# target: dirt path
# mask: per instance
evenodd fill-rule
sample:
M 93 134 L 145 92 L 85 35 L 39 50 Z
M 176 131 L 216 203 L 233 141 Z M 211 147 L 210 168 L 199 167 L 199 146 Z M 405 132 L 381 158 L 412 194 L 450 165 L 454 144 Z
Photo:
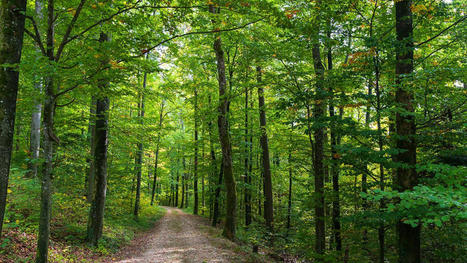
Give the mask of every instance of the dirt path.
M 156 227 L 149 233 L 139 238 L 131 245 L 123 250 L 118 257 L 123 260 L 112 262 L 126 263 L 143 262 L 180 263 L 191 262 L 195 263 L 214 262 L 256 262 L 240 251 L 235 244 L 223 238 L 215 237 L 218 230 L 210 227 L 206 225 L 206 221 L 202 218 L 184 213 L 181 209 L 165 207 L 167 210 L 166 215 L 158 222 Z

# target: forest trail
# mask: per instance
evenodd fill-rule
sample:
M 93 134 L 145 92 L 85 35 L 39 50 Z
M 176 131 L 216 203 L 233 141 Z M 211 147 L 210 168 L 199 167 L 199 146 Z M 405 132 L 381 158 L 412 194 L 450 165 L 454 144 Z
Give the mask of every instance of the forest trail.
M 187 263 L 191 262 L 195 263 L 210 262 L 248 262 L 243 255 L 233 251 L 238 245 L 223 238 L 217 237 L 213 233 L 219 230 L 207 225 L 207 221 L 201 217 L 188 214 L 177 208 L 168 207 L 164 207 L 167 211 L 163 218 L 161 218 L 154 229 L 146 235 L 139 237 L 128 247 L 123 249 L 119 256 L 120 260 L 115 260 L 110 262 L 126 263 L 145 262 L 157 263 L 155 262 Z

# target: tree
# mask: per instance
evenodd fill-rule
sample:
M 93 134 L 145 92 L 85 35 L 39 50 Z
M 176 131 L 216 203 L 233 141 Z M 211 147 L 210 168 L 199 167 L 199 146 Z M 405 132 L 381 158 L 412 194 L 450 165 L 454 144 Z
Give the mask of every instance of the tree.
M 411 91 L 412 86 L 413 60 L 414 53 L 412 15 L 412 0 L 403 0 L 401 1 L 395 1 L 396 29 L 398 47 L 396 50 L 396 81 L 397 87 L 395 101 L 402 109 L 396 113 L 396 129 L 397 137 L 396 142 L 399 152 L 396 157 L 397 162 L 402 163 L 397 169 L 395 186 L 401 192 L 413 189 L 418 183 L 418 179 L 416 169 L 416 140 L 415 142 L 416 129 L 415 124 L 413 94 Z M 420 262 L 420 226 L 414 227 L 401 221 L 397 223 L 398 240 L 399 262 L 404 263 L 415 263 Z
M 262 165 L 264 192 L 265 199 L 264 204 L 264 216 L 268 229 L 272 234 L 273 228 L 273 207 L 272 186 L 272 182 L 270 164 L 269 151 L 269 147 L 266 126 L 265 102 L 264 97 L 264 90 L 262 86 L 262 69 L 258 65 L 257 69 L 258 93 L 260 124 L 261 133 L 260 134 L 260 141 L 262 152 Z
M 88 242 L 93 246 L 97 246 L 99 240 L 102 236 L 104 219 L 104 213 L 106 196 L 107 182 L 107 167 L 108 145 L 108 131 L 109 127 L 108 123 L 109 113 L 109 99 L 106 94 L 109 85 L 108 80 L 102 78 L 99 82 L 99 89 L 100 93 L 97 98 L 96 103 L 96 115 L 94 152 L 94 162 L 96 182 L 96 187 L 92 201 L 89 216 L 87 235 Z M 101 33 L 99 41 L 103 43 L 110 41 L 109 36 L 105 33 Z M 108 60 L 104 57 L 103 64 L 104 68 L 108 64 Z
M 315 190 L 315 233 L 316 237 L 315 250 L 317 254 L 322 255 L 325 251 L 325 237 L 324 188 L 324 166 L 323 162 L 324 158 L 324 127 L 321 125 L 314 130 L 314 145 L 313 149 L 314 155 L 313 162 Z M 321 60 L 321 56 L 319 40 L 320 24 L 320 14 L 317 15 L 315 27 L 315 34 L 313 37 L 313 43 L 312 50 L 313 62 L 316 78 L 315 103 L 313 111 L 314 118 L 318 123 L 324 117 L 326 105 L 324 101 L 324 67 Z
M 15 122 L 16 104 L 18 90 L 19 72 L 16 68 L 21 58 L 21 53 L 25 23 L 26 0 L 2 0 L 0 3 L 0 20 L 2 24 L 2 29 L 0 33 L 0 63 L 3 68 L 0 74 L 0 109 L 0 152 L 1 150 L 0 165 L 0 234 L 1 236 L 6 203 L 12 146 Z
M 219 130 L 219 135 L 222 151 L 222 162 L 223 172 L 227 196 L 226 201 L 226 218 L 223 235 L 229 239 L 233 240 L 235 238 L 236 204 L 236 185 L 233 173 L 232 160 L 232 152 L 229 132 L 228 129 L 229 125 L 227 116 L 228 112 L 229 99 L 229 95 L 226 89 L 225 65 L 224 54 L 222 47 L 221 36 L 216 36 L 213 47 L 216 55 L 217 63 L 219 90 L 218 124 Z M 217 14 L 216 10 L 213 5 L 209 5 L 209 9 L 212 14 Z M 216 24 L 214 20 L 212 24 Z

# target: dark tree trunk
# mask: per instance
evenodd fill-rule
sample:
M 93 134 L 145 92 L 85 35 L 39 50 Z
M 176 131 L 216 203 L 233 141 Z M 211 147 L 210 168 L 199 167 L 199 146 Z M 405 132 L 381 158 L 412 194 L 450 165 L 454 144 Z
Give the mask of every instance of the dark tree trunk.
M 134 213 L 133 213 L 136 218 L 139 214 L 140 204 L 141 187 L 142 167 L 144 151 L 143 148 L 143 144 L 140 140 L 137 147 L 138 147 L 136 159 L 136 166 L 137 172 L 136 177 L 137 175 L 136 182 L 136 193 L 135 200 Z M 141 127 L 144 123 L 143 123 L 145 112 L 145 93 L 147 82 L 147 73 L 144 73 L 143 86 L 143 87 L 139 101 L 138 105 L 140 106 L 139 109 L 139 113 L 140 123 Z
M 158 163 L 160 144 L 160 142 L 162 130 L 163 117 L 164 117 L 163 113 L 164 107 L 164 102 L 165 101 L 161 102 L 161 107 L 159 117 L 159 131 L 157 139 L 155 156 L 154 175 L 152 188 L 151 201 L 151 206 L 154 205 L 154 201 L 156 190 L 157 177 Z
M 48 250 L 50 230 L 51 203 L 53 168 L 53 163 L 54 145 L 58 142 L 58 138 L 54 135 L 54 122 L 55 102 L 54 79 L 50 76 L 48 76 L 45 85 L 45 97 L 43 123 L 44 131 L 44 144 L 43 148 L 44 152 L 44 160 L 41 188 L 41 206 L 40 211 L 36 258 L 36 263 L 46 263 L 48 260 Z M 47 37 L 46 45 L 47 47 L 46 55 L 50 63 L 54 62 L 54 0 L 48 0 Z
M 194 176 L 193 180 L 194 198 L 194 205 L 193 212 L 196 216 L 198 213 L 199 198 L 198 195 L 198 151 L 199 153 L 198 144 L 198 117 L 197 115 L 198 111 L 197 106 L 198 108 L 198 101 L 197 103 L 198 97 L 197 89 L 195 86 L 194 93 L 194 115 L 195 120 L 194 141 L 195 146 L 194 153 Z
M 265 109 L 264 91 L 262 85 L 262 69 L 258 65 L 257 69 L 258 93 L 259 108 L 260 130 L 260 143 L 262 151 L 262 161 L 263 181 L 264 179 L 263 187 L 263 191 L 265 199 L 264 204 L 264 218 L 268 229 L 272 234 L 273 228 L 273 207 L 272 184 L 269 150 L 267 131 L 267 127 Z
M 223 234 L 226 237 L 231 240 L 235 239 L 236 211 L 236 185 L 233 172 L 231 143 L 228 128 L 229 127 L 227 115 L 228 114 L 229 96 L 228 92 L 226 89 L 225 63 L 224 56 L 224 52 L 222 48 L 222 43 L 220 35 L 217 35 L 214 41 L 213 47 L 216 54 L 218 74 L 219 92 L 218 122 L 220 142 L 223 156 L 222 161 L 224 178 L 226 190 L 226 217 Z M 209 9 L 211 13 L 216 14 L 216 10 L 213 5 L 209 5 Z M 213 21 L 213 25 L 217 22 Z
M 314 163 L 313 161 L 315 188 L 315 233 L 316 237 L 315 246 L 315 252 L 320 255 L 324 254 L 325 248 L 325 215 L 324 206 L 325 204 L 324 191 L 324 129 L 321 124 L 319 127 L 314 129 Z M 312 50 L 314 68 L 316 76 L 316 87 L 314 113 L 314 117 L 317 122 L 321 121 L 325 114 L 324 91 L 324 67 L 321 60 L 319 41 L 319 22 L 320 18 L 318 15 L 317 21 L 318 19 L 315 38 Z
M 186 169 L 185 161 L 185 157 L 183 157 L 182 160 L 183 167 L 182 178 L 182 186 L 181 201 L 180 208 L 184 208 L 185 198 L 185 185 L 187 184 L 186 179 L 185 169 Z
M 292 139 L 291 137 L 290 143 L 288 159 L 288 167 L 289 177 L 288 196 L 287 216 L 287 222 L 286 226 L 287 230 L 287 234 L 288 234 L 291 227 L 291 222 L 292 202 L 292 195 L 293 185 L 292 187 L 293 182 L 293 178 L 292 159 Z M 291 132 L 293 132 L 293 122 L 291 125 Z
M 95 144 L 96 128 L 95 124 L 96 106 L 97 102 L 95 97 L 93 95 L 91 99 L 90 112 L 90 117 L 88 131 L 90 142 L 90 153 L 91 157 L 89 160 L 89 170 L 86 179 L 87 184 L 86 185 L 86 192 L 87 200 L 90 204 L 94 196 L 95 184 L 95 165 L 94 160 L 95 152 Z
M 178 207 L 179 199 L 179 172 L 177 171 L 176 179 L 175 190 L 175 200 L 174 207 Z
M 250 191 L 251 185 L 251 174 L 249 171 L 249 165 L 250 154 L 248 142 L 249 142 L 249 95 L 248 85 L 245 88 L 245 135 L 244 142 L 245 146 L 244 161 L 244 168 L 245 172 L 244 181 L 245 186 L 244 193 L 245 217 L 245 225 L 248 227 L 251 223 L 251 189 Z
M 98 96 L 96 103 L 96 114 L 94 146 L 94 163 L 95 170 L 94 174 L 96 178 L 96 187 L 91 206 L 89 216 L 87 235 L 88 242 L 93 246 L 97 246 L 99 240 L 102 236 L 105 202 L 106 197 L 107 175 L 107 160 L 108 138 L 109 99 L 105 94 L 107 88 L 109 84 L 107 80 L 99 80 L 99 89 L 101 93 Z M 101 33 L 99 42 L 105 42 L 109 41 L 109 37 L 105 33 Z M 108 63 L 107 61 L 103 61 L 104 65 Z
M 18 92 L 19 72 L 16 67 L 11 67 L 3 66 L 0 75 L 0 168 L 0 236 L 2 229 L 3 221 L 5 210 L 11 157 L 15 122 L 17 93 Z M 0 65 L 8 64 L 11 65 L 16 65 L 20 62 L 22 45 L 23 45 L 24 22 L 25 18 L 21 13 L 26 11 L 26 0 L 4 0 L 0 2 L 0 20 L 2 23 L 2 28 L 0 32 Z
M 402 107 L 404 111 L 402 114 L 399 110 L 396 114 L 396 126 L 397 140 L 396 138 L 397 149 L 403 150 L 396 155 L 397 162 L 404 164 L 397 168 L 395 185 L 398 191 L 402 192 L 411 189 L 418 184 L 418 179 L 415 167 L 416 163 L 416 144 L 415 137 L 416 133 L 413 100 L 413 94 L 410 90 L 412 85 L 410 81 L 413 70 L 413 51 L 414 47 L 413 40 L 412 9 L 411 11 L 412 0 L 400 0 L 395 2 L 396 14 L 396 30 L 398 45 L 396 49 L 396 82 L 397 86 L 396 95 L 396 103 Z M 399 220 L 397 226 L 398 240 L 399 262 L 404 263 L 416 263 L 420 262 L 420 226 L 414 227 Z
M 342 249 L 341 229 L 340 218 L 340 201 L 339 178 L 339 157 L 336 148 L 339 142 L 336 130 L 337 127 L 335 121 L 334 97 L 334 93 L 332 85 L 329 85 L 329 91 L 331 98 L 329 104 L 329 115 L 331 119 L 330 131 L 331 143 L 331 150 L 332 160 L 331 169 L 333 190 L 332 207 L 332 224 L 333 238 L 335 243 L 335 247 L 337 251 L 341 251 Z M 328 70 L 333 70 L 332 50 L 329 46 L 327 57 L 328 61 Z M 328 35 L 330 38 L 330 33 Z

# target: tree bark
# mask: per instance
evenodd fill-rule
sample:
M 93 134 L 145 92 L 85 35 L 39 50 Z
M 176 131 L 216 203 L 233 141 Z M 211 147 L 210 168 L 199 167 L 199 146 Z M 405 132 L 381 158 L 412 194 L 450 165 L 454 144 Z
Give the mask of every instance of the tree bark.
M 94 149 L 94 174 L 96 178 L 96 187 L 92 201 L 89 216 L 87 235 L 88 242 L 93 246 L 97 246 L 99 240 L 102 236 L 105 204 L 107 181 L 108 130 L 109 108 L 109 99 L 105 94 L 109 84 L 108 80 L 103 79 L 99 81 L 99 88 L 100 94 L 96 101 L 96 119 L 95 126 Z M 101 33 L 99 41 L 102 42 L 106 42 L 110 41 L 109 37 L 106 33 Z M 107 60 L 103 62 L 104 67 L 108 62 Z
M 144 150 L 143 149 L 143 144 L 140 140 L 137 147 L 138 147 L 136 161 L 137 176 L 136 183 L 136 192 L 134 212 L 133 215 L 138 218 L 140 206 L 141 190 L 141 183 L 142 167 Z M 141 128 L 143 128 L 144 121 L 143 121 L 145 113 L 145 93 L 147 82 L 147 73 L 144 73 L 143 84 L 143 86 L 141 94 L 138 105 L 140 106 L 139 109 L 139 114 Z
M 158 163 L 159 156 L 160 142 L 162 130 L 163 119 L 164 115 L 163 116 L 164 105 L 164 101 L 162 101 L 161 104 L 160 112 L 159 117 L 159 131 L 156 144 L 155 158 L 154 173 L 153 183 L 152 187 L 151 202 L 151 206 L 154 205 L 154 201 L 156 190 L 157 177 Z
M 329 115 L 331 119 L 330 131 L 331 143 L 331 150 L 332 160 L 331 169 L 333 190 L 332 213 L 332 224 L 333 238 L 335 243 L 335 247 L 337 251 L 341 251 L 342 249 L 341 229 L 340 216 L 340 200 L 339 177 L 339 157 L 337 152 L 336 147 L 339 143 L 338 136 L 336 131 L 334 102 L 334 93 L 332 85 L 329 85 L 329 92 L 331 96 L 329 103 Z M 327 57 L 328 61 L 328 70 L 333 70 L 332 50 L 329 46 Z M 330 37 L 330 34 L 327 35 Z
M 319 127 L 314 129 L 314 159 L 313 166 L 314 170 L 315 196 L 315 233 L 316 237 L 315 246 L 315 252 L 319 255 L 323 255 L 325 251 L 325 221 L 324 206 L 325 204 L 324 191 L 324 129 L 321 124 Z M 320 14 L 317 18 L 315 39 L 312 49 L 313 62 L 316 78 L 316 82 L 315 103 L 313 111 L 315 121 L 318 122 L 325 116 L 325 106 L 323 92 L 324 94 L 324 67 L 321 60 L 319 41 L 320 21 Z
M 265 199 L 264 202 L 264 218 L 268 229 L 272 234 L 273 228 L 273 205 L 272 186 L 272 182 L 270 164 L 269 146 L 268 144 L 267 127 L 265 110 L 265 106 L 264 91 L 262 85 L 262 69 L 258 65 L 257 69 L 258 93 L 259 108 L 260 130 L 260 143 L 262 151 L 262 157 L 263 179 L 264 180 L 263 187 L 263 191 Z
M 95 139 L 96 133 L 95 118 L 97 103 L 96 99 L 93 95 L 91 99 L 90 112 L 90 117 L 88 131 L 89 136 L 90 140 L 90 151 L 91 157 L 89 161 L 89 170 L 86 179 L 87 183 L 86 186 L 87 200 L 90 204 L 94 196 L 95 186 L 95 165 L 94 160 L 95 152 Z
M 250 191 L 251 183 L 251 174 L 249 171 L 249 161 L 250 157 L 249 146 L 249 107 L 249 93 L 248 86 L 246 86 L 245 89 L 245 135 L 244 142 L 245 146 L 244 161 L 244 168 L 245 172 L 244 181 L 245 186 L 244 193 L 245 217 L 245 226 L 248 227 L 251 223 L 251 189 Z
M 197 215 L 199 207 L 198 208 L 199 203 L 198 188 L 198 151 L 199 153 L 198 144 L 198 115 L 197 117 L 198 111 L 198 104 L 197 99 L 198 101 L 198 94 L 197 89 L 195 86 L 194 93 L 194 116 L 195 120 L 194 141 L 195 146 L 194 153 L 194 176 L 193 180 L 194 198 L 194 205 L 193 214 Z
M 412 0 L 395 0 L 396 18 L 396 31 L 398 46 L 396 49 L 396 103 L 402 107 L 403 112 L 398 111 L 396 114 L 396 130 L 397 136 L 396 141 L 397 149 L 401 150 L 396 157 L 397 162 L 401 163 L 396 172 L 396 189 L 401 192 L 413 189 L 418 183 L 418 179 L 415 167 L 416 163 L 416 144 L 415 137 L 416 133 L 413 100 L 413 93 L 411 90 L 411 75 L 413 72 L 413 51 L 414 47 L 413 40 L 412 9 L 411 11 Z M 420 226 L 413 227 L 400 221 L 397 224 L 399 263 L 416 263 L 420 262 Z
M 19 72 L 15 66 L 3 66 L 0 75 L 0 174 L 0 236 L 1 234 L 6 203 L 11 156 L 16 112 L 16 105 L 19 77 Z M 25 16 L 21 13 L 26 11 L 26 0 L 2 0 L 0 3 L 0 19 L 2 28 L 0 32 L 0 65 L 8 64 L 11 65 L 16 65 L 20 62 L 23 39 Z
M 36 263 L 46 263 L 48 260 L 48 250 L 50 231 L 51 200 L 52 190 L 53 164 L 54 147 L 58 140 L 54 133 L 55 92 L 54 89 L 54 79 L 50 76 L 48 76 L 45 85 L 45 97 L 43 123 L 44 131 L 44 157 L 45 161 L 43 166 L 43 170 L 41 186 L 41 206 L 40 211 L 36 258 Z M 46 44 L 47 48 L 46 53 L 48 59 L 50 63 L 54 62 L 54 0 L 48 0 L 48 13 L 47 37 Z
M 234 240 L 235 236 L 236 214 L 236 185 L 233 172 L 232 159 L 232 152 L 229 132 L 228 129 L 229 125 L 227 116 L 228 112 L 228 106 L 230 101 L 228 92 L 226 89 L 226 82 L 225 67 L 224 52 L 222 48 L 222 43 L 220 35 L 217 35 L 214 41 L 213 47 L 216 54 L 218 75 L 219 91 L 219 103 L 218 112 L 219 110 L 218 120 L 219 134 L 223 157 L 222 159 L 223 171 L 226 190 L 226 219 L 225 221 L 223 235 L 230 240 Z M 217 14 L 216 10 L 213 5 L 209 5 L 209 9 L 212 14 Z M 213 21 L 213 25 L 217 22 Z

